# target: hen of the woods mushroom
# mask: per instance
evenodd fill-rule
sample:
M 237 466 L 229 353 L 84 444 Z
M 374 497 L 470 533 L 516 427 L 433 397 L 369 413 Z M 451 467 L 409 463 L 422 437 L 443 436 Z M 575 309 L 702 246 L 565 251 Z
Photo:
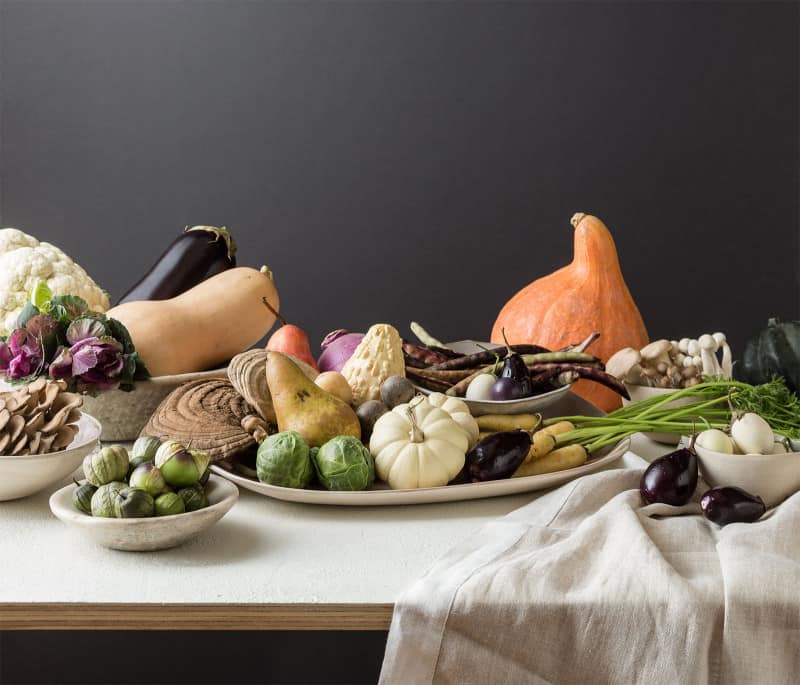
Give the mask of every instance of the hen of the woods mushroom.
M 693 386 L 701 382 L 703 377 L 732 379 L 732 354 L 724 333 L 718 332 L 711 334 L 703 334 L 697 339 L 668 340 L 664 339 L 654 341 L 639 350 L 631 348 L 624 348 L 616 352 L 606 363 L 606 371 L 629 384 L 663 388 L 680 388 Z
M 58 451 L 65 448 L 71 443 L 78 431 L 77 423 L 81 415 L 80 409 L 83 400 L 80 395 L 66 392 L 66 383 L 62 381 L 48 381 L 44 379 L 37 380 L 12 392 L 0 392 L 0 455 L 35 455 Z

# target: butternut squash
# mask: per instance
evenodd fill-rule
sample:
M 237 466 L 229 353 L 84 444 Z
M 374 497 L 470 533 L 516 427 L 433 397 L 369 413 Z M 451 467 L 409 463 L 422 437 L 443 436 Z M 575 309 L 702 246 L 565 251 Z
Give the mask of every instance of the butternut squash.
M 625 347 L 639 349 L 648 343 L 648 335 L 640 313 L 623 278 L 614 241 L 607 227 L 596 217 L 579 213 L 574 215 L 571 222 L 574 227 L 574 258 L 570 264 L 529 284 L 512 297 L 501 310 L 494 325 L 491 336 L 492 343 L 503 343 L 502 328 L 511 344 L 534 343 L 557 349 L 582 340 L 595 330 L 601 334 L 591 351 L 605 361 L 616 351 Z M 621 405 L 619 396 L 601 385 L 581 380 L 574 387 L 575 392 L 607 412 Z
M 202 371 L 224 365 L 234 356 L 252 346 L 268 333 L 277 319 L 261 302 L 265 296 L 277 312 L 280 307 L 279 296 L 270 271 L 265 267 L 259 270 L 247 267 L 239 267 L 224 271 L 202 282 L 174 298 L 158 301 L 137 301 L 124 303 L 109 310 L 106 315 L 120 321 L 127 327 L 137 351 L 153 377 Z

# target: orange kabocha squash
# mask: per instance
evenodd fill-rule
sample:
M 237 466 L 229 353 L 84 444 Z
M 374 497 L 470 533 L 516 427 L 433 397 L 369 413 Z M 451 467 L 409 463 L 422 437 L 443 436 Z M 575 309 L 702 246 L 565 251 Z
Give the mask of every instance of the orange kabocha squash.
M 648 334 L 638 309 L 623 278 L 614 241 L 607 227 L 596 217 L 578 213 L 573 216 L 571 223 L 575 228 L 573 261 L 568 265 L 529 284 L 508 301 L 499 314 L 492 331 L 492 343 L 503 343 L 502 328 L 510 343 L 535 343 L 554 349 L 581 341 L 595 330 L 602 334 L 590 351 L 605 361 L 616 351 L 625 347 L 639 349 L 648 343 Z M 597 383 L 580 381 L 573 387 L 576 393 L 607 412 L 621 405 L 619 396 Z

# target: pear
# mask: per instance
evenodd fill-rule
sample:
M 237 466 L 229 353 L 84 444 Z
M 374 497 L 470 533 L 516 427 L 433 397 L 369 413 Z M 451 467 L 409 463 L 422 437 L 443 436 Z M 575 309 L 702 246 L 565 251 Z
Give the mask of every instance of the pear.
M 318 372 L 318 367 L 312 354 L 308 337 L 303 329 L 295 325 L 287 323 L 286 319 L 275 309 L 269 303 L 266 298 L 262 298 L 262 302 L 281 323 L 281 327 L 273 333 L 266 345 L 265 350 L 284 353 L 307 364 Z
M 293 430 L 300 434 L 310 447 L 320 447 L 331 438 L 341 435 L 348 435 L 361 439 L 361 431 L 359 419 L 353 409 L 340 399 L 317 386 L 287 355 L 277 352 L 270 352 L 266 365 L 267 382 L 271 395 L 279 431 Z

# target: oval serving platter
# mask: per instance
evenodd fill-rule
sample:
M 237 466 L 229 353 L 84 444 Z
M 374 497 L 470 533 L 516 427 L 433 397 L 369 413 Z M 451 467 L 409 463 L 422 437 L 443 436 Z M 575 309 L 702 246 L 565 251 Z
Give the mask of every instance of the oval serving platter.
M 288 488 L 266 484 L 226 470 L 217 465 L 211 465 L 212 472 L 235 483 L 245 489 L 280 500 L 300 503 L 347 506 L 381 506 L 419 504 L 472 500 L 537 491 L 553 487 L 598 470 L 620 458 L 631 444 L 627 440 L 613 448 L 605 454 L 591 460 L 579 467 L 546 474 L 475 483 L 403 490 L 393 490 L 381 483 L 369 490 L 354 492 L 332 491 L 317 489 Z

